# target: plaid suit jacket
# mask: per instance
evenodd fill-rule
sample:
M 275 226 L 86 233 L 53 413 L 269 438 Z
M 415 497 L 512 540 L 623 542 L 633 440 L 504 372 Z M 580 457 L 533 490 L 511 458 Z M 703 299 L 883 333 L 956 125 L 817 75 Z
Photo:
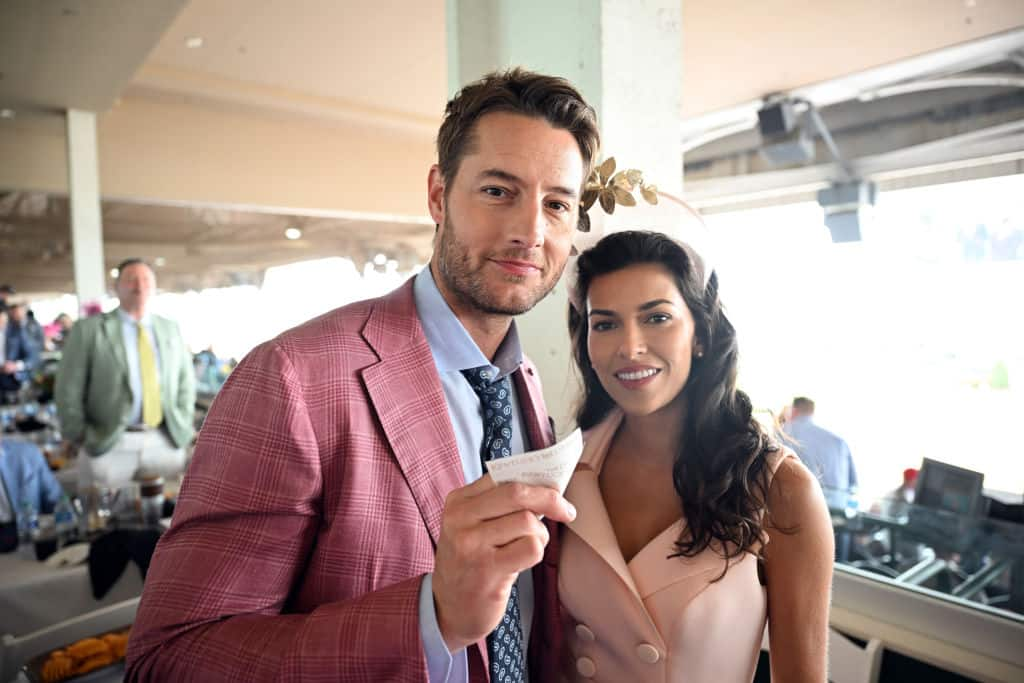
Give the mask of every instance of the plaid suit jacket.
M 155 551 L 128 649 L 127 681 L 427 681 L 426 662 L 419 633 L 418 596 L 422 575 L 432 570 L 445 496 L 465 482 L 440 380 L 416 313 L 411 281 L 385 297 L 352 304 L 310 321 L 254 349 L 232 373 L 211 408 L 184 481 L 174 519 Z M 562 645 L 556 590 L 557 534 L 553 532 L 543 561 L 534 568 L 536 603 L 529 653 L 532 681 L 556 680 Z M 527 360 L 514 375 L 531 448 L 543 447 L 554 441 L 534 367 Z M 468 649 L 471 680 L 486 681 L 486 643 L 482 640 Z

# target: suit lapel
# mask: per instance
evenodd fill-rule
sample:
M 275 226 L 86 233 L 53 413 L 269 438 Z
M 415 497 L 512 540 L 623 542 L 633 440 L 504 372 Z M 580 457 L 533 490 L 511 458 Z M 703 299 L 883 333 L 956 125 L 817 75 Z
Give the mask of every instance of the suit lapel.
M 522 365 L 512 376 L 526 433 L 527 450 L 537 450 L 551 445 L 554 441 L 554 435 L 547 414 L 540 386 L 536 376 L 536 369 L 528 359 L 524 359 Z
M 436 547 L 439 536 L 445 499 L 449 492 L 464 485 L 464 475 L 439 376 L 416 313 L 411 282 L 380 301 L 371 313 L 363 329 L 363 337 L 382 360 L 362 371 L 362 379 L 388 442 L 419 509 Z
M 122 371 L 122 375 L 126 385 L 130 384 L 127 358 L 122 329 L 122 321 L 117 310 L 106 314 L 105 313 L 102 328 L 109 347 Z
M 167 406 L 169 397 L 165 395 L 165 392 L 170 385 L 169 379 L 172 371 L 170 354 L 169 335 L 168 325 L 165 320 L 154 315 L 152 325 L 154 333 L 156 346 L 159 356 L 160 370 L 159 385 L 164 404 Z

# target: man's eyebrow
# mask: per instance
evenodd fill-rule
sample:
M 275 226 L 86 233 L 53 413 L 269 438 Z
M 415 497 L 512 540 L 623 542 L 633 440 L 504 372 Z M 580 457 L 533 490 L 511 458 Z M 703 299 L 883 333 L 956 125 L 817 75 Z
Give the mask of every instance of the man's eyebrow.
M 478 175 L 478 179 L 493 178 L 516 184 L 522 184 L 523 180 L 514 174 L 499 168 L 490 168 L 482 170 Z M 573 189 L 562 186 L 552 186 L 545 188 L 547 191 L 552 192 L 574 198 L 578 197 L 578 191 Z
M 513 183 L 522 183 L 522 180 L 517 176 L 509 172 L 499 168 L 490 168 L 482 171 L 478 174 L 478 179 L 489 178 L 495 178 Z

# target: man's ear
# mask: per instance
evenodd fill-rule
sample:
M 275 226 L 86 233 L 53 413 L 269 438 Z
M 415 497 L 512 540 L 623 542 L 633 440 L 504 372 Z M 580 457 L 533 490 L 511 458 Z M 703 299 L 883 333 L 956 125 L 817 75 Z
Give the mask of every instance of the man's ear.
M 446 185 L 438 165 L 434 164 L 430 169 L 428 176 L 428 205 L 431 216 L 436 225 L 440 225 L 444 224 L 445 209 L 444 198 Z

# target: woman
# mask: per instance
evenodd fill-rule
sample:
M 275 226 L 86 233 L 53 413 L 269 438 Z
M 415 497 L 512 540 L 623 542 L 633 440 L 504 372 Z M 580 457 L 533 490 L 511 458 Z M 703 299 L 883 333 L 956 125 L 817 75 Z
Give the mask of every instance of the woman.
M 558 582 L 567 622 L 572 680 L 724 682 L 752 680 L 767 617 L 770 628 L 772 681 L 825 681 L 828 608 L 833 554 L 831 524 L 819 484 L 793 454 L 777 445 L 752 418 L 749 398 L 736 388 L 737 346 L 735 333 L 719 303 L 717 276 L 704 277 L 702 263 L 693 251 L 659 233 L 622 232 L 609 235 L 579 257 L 570 320 L 575 359 L 584 379 L 584 397 L 576 419 L 586 433 L 585 452 L 565 496 L 577 507 L 578 517 L 563 533 Z

